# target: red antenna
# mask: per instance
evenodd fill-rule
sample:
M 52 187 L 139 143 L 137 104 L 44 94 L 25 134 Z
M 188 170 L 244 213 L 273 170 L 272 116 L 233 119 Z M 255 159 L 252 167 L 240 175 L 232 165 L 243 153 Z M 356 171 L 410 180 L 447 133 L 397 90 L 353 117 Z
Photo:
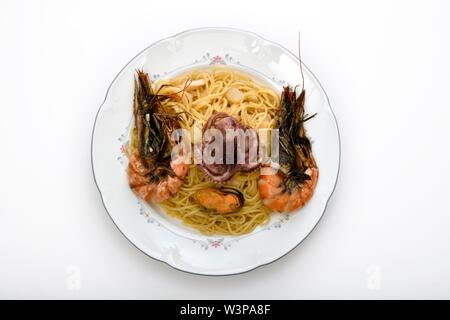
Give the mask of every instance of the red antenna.
M 302 66 L 301 51 L 301 45 L 300 34 L 300 30 L 298 33 L 298 53 L 300 65 L 300 69 L 302 80 L 302 90 L 304 90 L 304 75 Z

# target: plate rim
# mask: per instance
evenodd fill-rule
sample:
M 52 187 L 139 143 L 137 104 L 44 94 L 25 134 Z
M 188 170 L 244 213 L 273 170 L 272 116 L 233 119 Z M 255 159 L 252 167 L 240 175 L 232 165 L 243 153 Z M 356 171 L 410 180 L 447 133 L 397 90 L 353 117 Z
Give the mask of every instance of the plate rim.
M 175 34 L 156 41 L 147 46 L 131 58 L 120 70 L 111 81 L 108 87 L 104 98 L 97 110 L 92 128 L 91 139 L 91 169 L 94 182 L 100 195 L 101 201 L 104 208 L 109 217 L 115 226 L 125 238 L 130 243 L 142 253 L 154 260 L 169 266 L 173 269 L 190 274 L 213 277 L 229 276 L 243 274 L 271 264 L 281 259 L 296 249 L 299 245 L 303 243 L 316 228 L 322 219 L 328 207 L 329 202 L 335 191 L 339 177 L 341 162 L 341 141 L 339 128 L 336 116 L 331 105 L 329 98 L 324 88 L 319 80 L 307 65 L 302 61 L 291 51 L 282 45 L 267 39 L 254 32 L 238 28 L 228 27 L 198 27 L 184 30 Z M 95 175 L 93 150 L 94 146 L 94 136 L 98 118 L 101 111 L 107 100 L 111 88 L 121 73 L 130 65 L 132 61 L 148 49 L 162 42 L 193 32 L 209 31 L 207 30 L 237 32 L 247 34 L 281 49 L 300 63 L 312 76 L 317 83 L 324 94 L 336 128 L 338 144 L 338 159 L 336 175 L 333 187 L 326 201 L 323 209 L 318 220 L 304 238 L 299 241 L 296 245 L 278 257 L 268 262 L 252 266 L 246 270 L 236 272 L 216 274 L 201 273 L 182 269 L 175 266 L 164 260 L 154 257 L 136 245 L 120 228 L 111 216 L 105 203 L 104 197 L 98 183 Z

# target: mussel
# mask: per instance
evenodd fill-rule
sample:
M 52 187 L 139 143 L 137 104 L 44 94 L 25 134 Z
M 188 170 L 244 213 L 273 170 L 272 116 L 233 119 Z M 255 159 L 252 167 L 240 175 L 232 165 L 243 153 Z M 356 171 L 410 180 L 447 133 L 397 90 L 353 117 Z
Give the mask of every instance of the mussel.
M 208 188 L 197 191 L 194 195 L 197 202 L 202 206 L 207 209 L 212 210 L 220 214 L 224 214 L 236 212 L 242 208 L 244 204 L 244 197 L 242 193 L 238 190 L 233 188 L 221 187 L 223 188 Z

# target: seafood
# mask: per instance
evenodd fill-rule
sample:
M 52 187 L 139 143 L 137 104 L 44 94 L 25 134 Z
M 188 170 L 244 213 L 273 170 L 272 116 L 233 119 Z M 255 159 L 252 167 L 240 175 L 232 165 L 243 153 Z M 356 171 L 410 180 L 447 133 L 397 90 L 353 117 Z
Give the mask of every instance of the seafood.
M 138 69 L 135 81 L 133 113 L 135 126 L 133 130 L 136 138 L 137 146 L 130 156 L 127 172 L 130 187 L 137 196 L 148 202 L 152 201 L 161 202 L 168 199 L 178 191 L 190 166 L 184 162 L 182 150 L 175 159 L 171 159 L 171 150 L 178 142 L 171 140 L 171 133 L 179 127 L 177 115 L 164 109 L 163 102 L 171 97 L 153 92 L 148 75 Z
M 232 139 L 235 141 L 228 141 L 234 145 L 233 151 L 234 151 L 232 164 L 226 161 L 226 152 L 223 153 L 224 158 L 222 163 L 216 163 L 208 164 L 203 160 L 199 167 L 213 182 L 220 183 L 226 182 L 233 176 L 236 171 L 242 171 L 247 172 L 256 169 L 260 164 L 256 161 L 251 161 L 250 156 L 250 150 L 254 149 L 256 154 L 258 147 L 258 137 L 255 130 L 240 123 L 238 120 L 224 112 L 219 112 L 212 115 L 208 120 L 203 129 L 203 133 L 209 129 L 216 129 L 220 131 L 223 137 L 225 137 L 223 144 L 223 150 L 226 150 L 227 139 Z M 237 137 L 233 135 L 230 138 L 229 131 L 241 129 L 245 134 L 249 130 L 250 135 L 248 140 L 246 140 L 244 150 L 244 163 L 239 164 L 237 154 L 238 150 L 237 145 Z M 209 144 L 214 142 L 213 139 L 205 139 L 202 146 L 202 150 Z
M 312 196 L 318 179 L 319 172 L 314 158 L 312 152 L 310 140 L 307 138 L 304 123 L 315 116 L 315 114 L 311 116 L 305 115 L 304 105 L 305 101 L 305 90 L 303 89 L 297 98 L 295 90 L 286 85 L 281 96 L 281 113 L 278 126 L 280 149 L 279 160 L 280 168 L 276 169 L 266 166 L 262 168 L 260 178 L 258 181 L 258 188 L 260 196 L 265 206 L 271 209 L 281 212 L 291 212 L 304 206 Z
M 244 198 L 243 194 L 239 191 L 235 189 L 223 187 L 219 189 L 213 188 L 208 188 L 197 191 L 194 196 L 197 202 L 206 209 L 210 209 L 216 211 L 217 213 L 224 214 L 236 212 L 242 208 L 244 204 Z
M 232 104 L 234 104 L 238 103 L 243 99 L 244 95 L 242 91 L 235 87 L 231 87 L 226 93 L 225 96 L 228 101 Z

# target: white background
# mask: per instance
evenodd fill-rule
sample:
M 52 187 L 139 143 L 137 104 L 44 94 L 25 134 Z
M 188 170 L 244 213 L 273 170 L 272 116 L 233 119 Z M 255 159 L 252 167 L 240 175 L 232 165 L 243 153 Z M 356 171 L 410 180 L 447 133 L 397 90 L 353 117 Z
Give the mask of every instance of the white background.
M 4 1 L 0 3 L 0 132 L 2 138 L 0 168 L 0 298 L 224 298 L 450 298 L 450 151 L 448 122 L 450 118 L 450 1 L 271 1 L 266 3 L 251 1 Z M 321 81 L 329 97 L 339 124 L 342 146 L 341 170 L 337 187 L 322 221 L 302 245 L 281 260 L 246 274 L 224 277 L 205 277 L 182 273 L 149 258 L 133 247 L 115 227 L 103 207 L 92 176 L 90 160 L 90 138 L 95 115 L 113 78 L 134 55 L 153 42 L 187 29 L 204 26 L 223 26 L 247 29 L 296 51 L 298 30 L 302 31 L 302 58 Z

